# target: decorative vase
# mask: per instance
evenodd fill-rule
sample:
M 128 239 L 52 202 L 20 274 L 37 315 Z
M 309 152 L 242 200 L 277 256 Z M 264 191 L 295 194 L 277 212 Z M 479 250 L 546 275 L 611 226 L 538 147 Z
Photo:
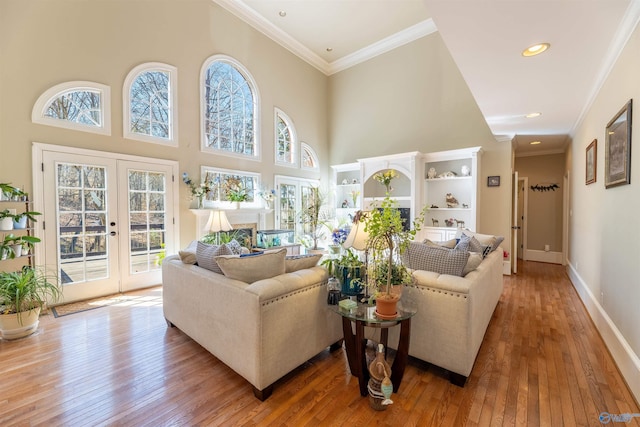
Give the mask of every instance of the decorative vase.
M 341 250 L 341 246 L 339 245 L 329 245 L 329 254 L 332 255 L 340 255 Z
M 11 217 L 5 217 L 1 219 L 0 220 L 0 231 L 8 231 L 13 229 L 13 218 Z
M 18 221 L 14 220 L 13 221 L 13 228 L 16 229 L 25 229 L 27 224 L 27 216 L 21 216 L 19 220 Z
M 201 196 L 197 198 L 198 202 L 197 209 L 203 209 L 204 207 L 204 196 Z

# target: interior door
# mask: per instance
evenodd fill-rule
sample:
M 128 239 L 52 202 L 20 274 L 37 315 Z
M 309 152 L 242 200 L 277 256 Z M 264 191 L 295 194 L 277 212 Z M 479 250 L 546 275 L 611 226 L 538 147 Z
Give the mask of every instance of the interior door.
M 174 165 L 161 161 L 157 163 L 131 160 L 119 160 L 107 155 L 91 155 L 45 150 L 42 154 L 43 173 L 42 180 L 45 254 L 45 264 L 55 267 L 63 287 L 63 302 L 77 301 L 154 285 L 161 283 L 161 261 L 166 250 L 173 251 L 175 235 L 173 192 Z
M 513 273 L 516 274 L 518 265 L 518 236 L 519 232 L 518 228 L 519 226 L 518 222 L 519 216 L 519 202 L 518 198 L 519 194 L 519 184 L 518 173 L 516 170 L 513 174 L 512 189 L 513 193 L 512 204 L 513 209 L 512 224 L 512 237 L 511 260 L 511 268 Z

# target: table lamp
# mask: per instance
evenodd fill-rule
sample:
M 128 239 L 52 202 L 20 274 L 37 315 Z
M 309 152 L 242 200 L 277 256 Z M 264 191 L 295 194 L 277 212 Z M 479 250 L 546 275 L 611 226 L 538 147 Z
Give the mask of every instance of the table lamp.
M 221 210 L 212 210 L 209 217 L 205 229 L 212 233 L 217 233 L 217 242 L 219 245 L 220 235 L 220 231 L 229 231 L 233 229 L 227 218 L 225 211 Z

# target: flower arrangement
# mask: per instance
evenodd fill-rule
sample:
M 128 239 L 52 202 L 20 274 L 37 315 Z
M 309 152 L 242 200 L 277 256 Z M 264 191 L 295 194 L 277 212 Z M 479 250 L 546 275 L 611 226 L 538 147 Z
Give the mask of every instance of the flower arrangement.
M 274 189 L 262 189 L 258 194 L 269 206 L 274 201 L 277 195 L 276 190 Z
M 341 245 L 346 239 L 348 235 L 348 230 L 340 228 L 338 229 L 334 229 L 331 236 L 333 244 L 336 245 Z
M 187 172 L 183 172 L 182 179 L 185 184 L 189 186 L 191 193 L 191 200 L 197 199 L 201 205 L 203 198 L 215 189 L 212 183 L 205 179 L 205 183 L 197 184 L 188 176 Z
M 388 194 L 392 189 L 390 186 L 392 180 L 398 176 L 397 172 L 393 169 L 389 169 L 383 172 L 379 172 L 374 175 L 374 179 L 385 186 Z
M 360 194 L 360 191 L 358 190 L 352 190 L 350 193 L 353 202 L 353 206 L 355 209 L 357 202 L 357 200 Z
M 248 195 L 246 190 L 241 179 L 234 177 L 228 177 L 225 181 L 224 186 L 224 190 L 227 200 L 234 202 L 243 202 L 248 200 Z

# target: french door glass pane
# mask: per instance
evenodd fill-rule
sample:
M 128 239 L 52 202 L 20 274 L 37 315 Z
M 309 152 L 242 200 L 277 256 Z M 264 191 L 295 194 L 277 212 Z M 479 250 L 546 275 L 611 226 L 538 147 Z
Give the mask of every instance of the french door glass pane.
M 147 272 L 160 269 L 161 254 L 164 250 L 166 226 L 165 222 L 166 216 L 166 189 L 165 174 L 130 170 L 128 174 L 129 201 L 130 265 L 131 274 Z
M 296 202 L 296 186 L 288 184 L 280 184 L 280 224 L 279 229 L 286 230 L 295 230 L 296 220 L 295 222 Z
M 106 169 L 100 166 L 60 163 L 57 167 L 57 175 L 56 180 L 58 241 L 59 253 L 58 266 L 61 278 L 63 284 L 67 284 L 108 278 L 107 214 L 106 207 Z

